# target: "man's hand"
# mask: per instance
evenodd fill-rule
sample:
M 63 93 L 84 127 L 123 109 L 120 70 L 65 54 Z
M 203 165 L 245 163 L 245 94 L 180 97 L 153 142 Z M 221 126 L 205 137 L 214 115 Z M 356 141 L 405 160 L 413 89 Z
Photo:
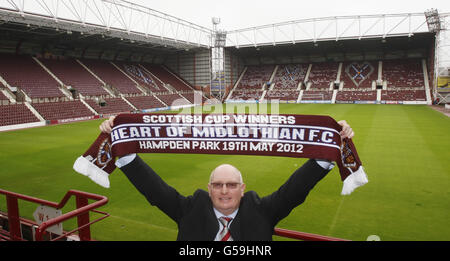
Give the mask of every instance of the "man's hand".
M 114 120 L 116 116 L 111 116 L 109 119 L 104 121 L 99 127 L 101 131 L 102 132 L 110 134 L 112 132 L 112 128 L 114 124 Z
M 350 126 L 345 120 L 340 120 L 342 121 L 338 121 L 338 124 L 342 126 L 342 129 L 340 133 L 342 139 L 347 138 L 351 139 L 354 135 L 354 132 Z

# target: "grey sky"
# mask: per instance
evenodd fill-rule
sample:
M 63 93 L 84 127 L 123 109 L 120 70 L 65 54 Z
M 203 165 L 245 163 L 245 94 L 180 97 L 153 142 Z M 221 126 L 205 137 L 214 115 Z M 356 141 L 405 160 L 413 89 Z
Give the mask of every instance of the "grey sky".
M 212 27 L 211 17 L 221 17 L 220 29 L 229 30 L 240 29 L 249 27 L 301 19 L 334 16 L 356 15 L 379 14 L 414 13 L 421 13 L 430 8 L 436 8 L 441 12 L 450 12 L 450 1 L 446 0 L 408 1 L 382 0 L 368 1 L 346 0 L 329 0 L 311 1 L 289 0 L 277 0 L 273 1 L 263 0 L 228 0 L 224 1 L 196 0 L 185 1 L 179 0 L 132 0 L 134 2 L 148 7 L 206 27 Z

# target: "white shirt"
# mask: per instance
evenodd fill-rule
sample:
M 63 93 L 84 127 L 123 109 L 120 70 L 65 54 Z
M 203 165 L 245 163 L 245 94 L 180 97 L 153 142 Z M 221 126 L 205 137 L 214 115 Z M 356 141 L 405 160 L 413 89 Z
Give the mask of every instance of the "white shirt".
M 130 163 L 135 159 L 136 155 L 134 152 L 133 154 L 129 154 L 121 157 L 115 162 L 115 165 L 119 168 L 120 168 Z

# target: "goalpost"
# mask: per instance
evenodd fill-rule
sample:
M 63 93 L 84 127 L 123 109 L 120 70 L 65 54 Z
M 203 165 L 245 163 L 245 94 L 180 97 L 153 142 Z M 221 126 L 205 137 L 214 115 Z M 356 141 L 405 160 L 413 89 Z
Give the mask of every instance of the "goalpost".
M 308 94 L 303 94 L 301 98 L 301 101 L 324 101 L 325 99 L 325 95 L 322 93 L 306 93 Z

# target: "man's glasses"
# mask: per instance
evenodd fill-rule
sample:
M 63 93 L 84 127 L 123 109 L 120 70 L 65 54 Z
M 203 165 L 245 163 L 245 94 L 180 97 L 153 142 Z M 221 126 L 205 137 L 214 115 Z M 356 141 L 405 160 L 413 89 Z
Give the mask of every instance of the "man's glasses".
M 224 184 L 227 188 L 228 189 L 235 189 L 242 183 L 211 183 L 212 188 L 216 190 L 222 189 Z

